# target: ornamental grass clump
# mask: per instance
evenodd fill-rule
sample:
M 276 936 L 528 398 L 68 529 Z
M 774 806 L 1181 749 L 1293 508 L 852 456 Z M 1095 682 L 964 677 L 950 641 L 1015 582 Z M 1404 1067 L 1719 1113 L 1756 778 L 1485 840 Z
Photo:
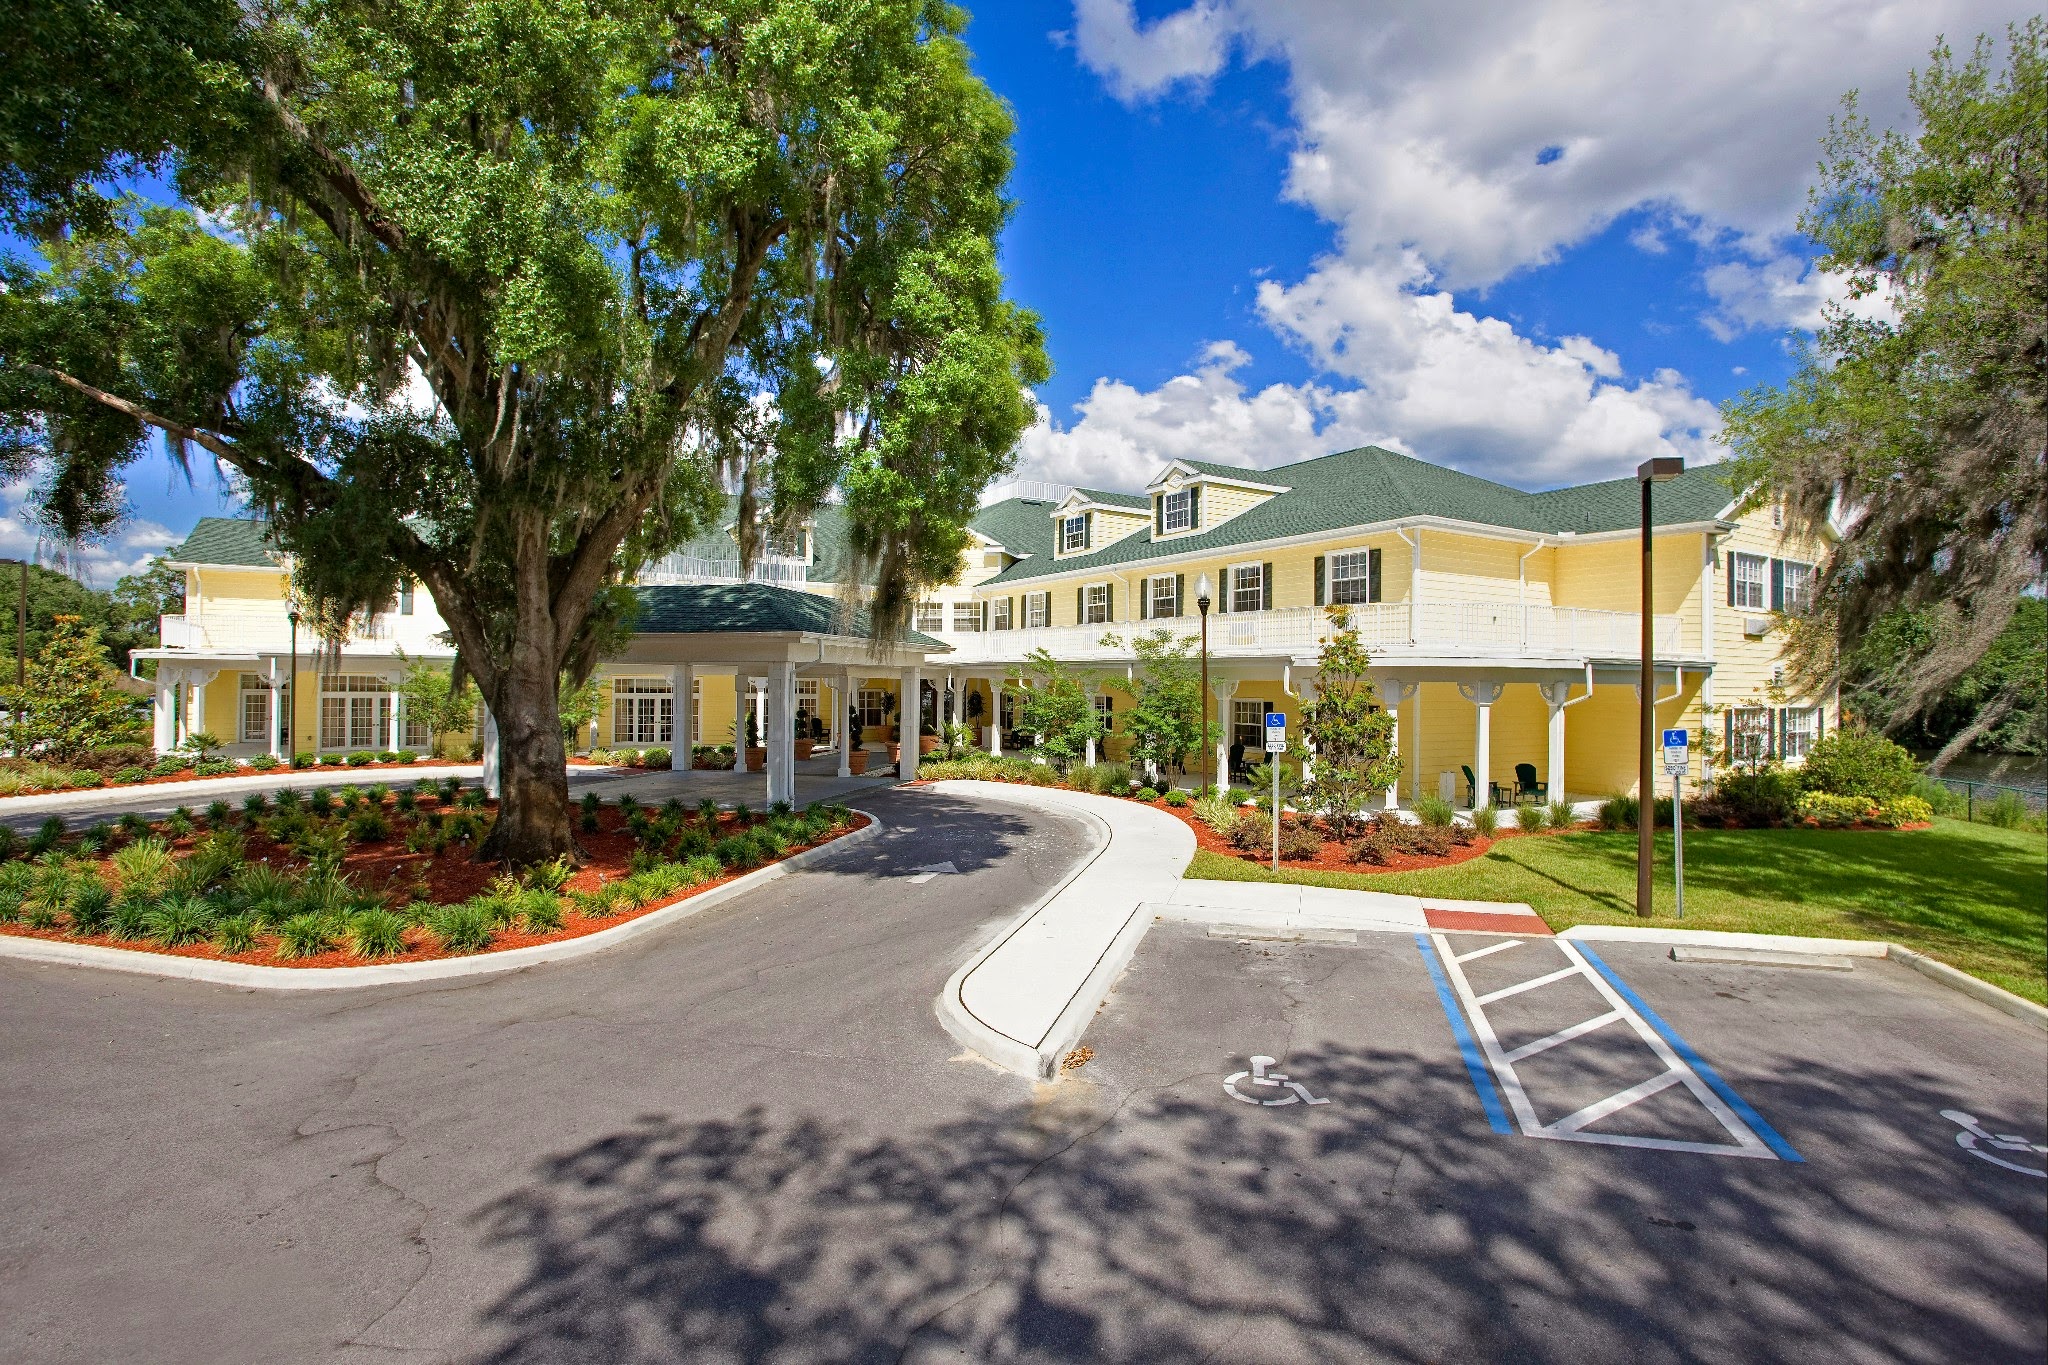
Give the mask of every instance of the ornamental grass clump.
M 165 947 L 178 947 L 202 941 L 211 936 L 215 913 L 214 908 L 201 897 L 172 895 L 163 899 L 147 917 L 146 926 L 148 938 Z
M 256 946 L 258 925 L 254 917 L 246 912 L 220 916 L 213 924 L 213 944 L 222 954 L 231 956 L 249 952 Z
M 1198 798 L 1192 803 L 1195 817 L 1222 837 L 1229 839 L 1243 816 L 1242 808 L 1231 802 L 1226 795 L 1211 793 Z
M 1413 802 L 1413 812 L 1422 826 L 1437 828 L 1449 828 L 1455 821 L 1455 809 L 1450 802 L 1436 795 L 1424 794 Z
M 564 912 L 560 899 L 552 893 L 536 890 L 530 890 L 521 897 L 520 919 L 525 929 L 531 933 L 552 932 L 563 928 Z
M 151 897 L 160 895 L 167 883 L 174 864 L 173 857 L 164 841 L 155 837 L 143 837 L 112 854 L 109 863 L 122 893 Z
M 457 954 L 476 952 L 488 947 L 495 935 L 495 927 L 489 914 L 472 904 L 466 903 L 442 907 L 429 916 L 426 927 L 443 951 Z
M 404 933 L 407 924 L 400 916 L 380 907 L 359 910 L 349 916 L 345 922 L 344 936 L 350 951 L 357 956 L 367 958 L 386 958 L 396 956 L 405 951 Z
M 61 923 L 70 903 L 75 875 L 70 868 L 58 861 L 37 868 L 32 883 L 19 905 L 19 918 L 30 928 L 43 930 L 54 929 Z
M 333 923 L 326 915 L 315 913 L 300 913 L 291 916 L 278 926 L 277 956 L 286 959 L 296 959 L 318 955 L 332 950 L 334 943 Z
M 77 936 L 88 936 L 100 933 L 106 928 L 114 905 L 114 895 L 98 877 L 86 876 L 79 879 L 72 890 L 68 914 L 70 931 Z
M 115 903 L 108 917 L 106 932 L 109 937 L 117 941 L 138 941 L 148 936 L 150 917 L 156 906 L 155 899 L 124 892 Z
M 226 828 L 234 822 L 235 816 L 232 804 L 224 799 L 216 799 L 207 805 L 203 819 L 208 828 L 214 830 Z
M 1559 800 L 1551 803 L 1548 808 L 1548 824 L 1554 830 L 1562 831 L 1572 829 L 1577 823 L 1577 813 L 1568 801 Z
M 1471 826 L 1477 835 L 1490 839 L 1496 836 L 1499 826 L 1499 810 L 1491 804 L 1475 808 L 1471 815 Z
M 27 854 L 31 857 L 39 857 L 57 847 L 65 833 L 65 823 L 61 817 L 53 815 L 45 819 L 27 842 Z
M 252 820 L 265 814 L 269 807 L 269 800 L 263 792 L 251 792 L 244 797 L 243 804 L 243 812 Z

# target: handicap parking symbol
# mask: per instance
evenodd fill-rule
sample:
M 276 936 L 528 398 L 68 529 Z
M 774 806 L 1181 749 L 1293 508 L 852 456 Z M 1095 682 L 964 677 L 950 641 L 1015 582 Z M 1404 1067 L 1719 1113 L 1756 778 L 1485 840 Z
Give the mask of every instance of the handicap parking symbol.
M 1300 1083 L 1289 1079 L 1285 1074 L 1269 1070 L 1278 1060 L 1269 1056 L 1252 1056 L 1251 1070 L 1235 1072 L 1224 1080 L 1224 1088 L 1231 1097 L 1247 1104 L 1274 1107 L 1303 1103 L 1313 1106 L 1331 1103 L 1328 1099 L 1315 1097 Z M 1238 1085 L 1248 1079 L 1251 1086 L 1271 1088 L 1286 1092 L 1272 1098 L 1265 1098 L 1238 1090 Z
M 1941 1116 L 1958 1125 L 1961 1130 L 1956 1137 L 1958 1146 L 1980 1159 L 2008 1170 L 2048 1180 L 2048 1169 L 2043 1169 L 2043 1158 L 2048 1156 L 2048 1145 L 2034 1143 L 2021 1136 L 2012 1134 L 1994 1134 L 1982 1128 L 1972 1115 L 1956 1110 L 1943 1110 Z M 2005 1153 L 2005 1156 L 1993 1155 L 1994 1151 Z

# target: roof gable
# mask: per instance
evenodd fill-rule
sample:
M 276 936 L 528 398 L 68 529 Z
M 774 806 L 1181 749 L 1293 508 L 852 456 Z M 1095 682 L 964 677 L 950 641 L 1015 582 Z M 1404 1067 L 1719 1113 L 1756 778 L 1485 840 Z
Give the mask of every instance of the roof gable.
M 202 517 L 183 542 L 165 553 L 165 558 L 172 563 L 250 568 L 281 569 L 280 555 L 270 537 L 267 522 L 258 518 Z

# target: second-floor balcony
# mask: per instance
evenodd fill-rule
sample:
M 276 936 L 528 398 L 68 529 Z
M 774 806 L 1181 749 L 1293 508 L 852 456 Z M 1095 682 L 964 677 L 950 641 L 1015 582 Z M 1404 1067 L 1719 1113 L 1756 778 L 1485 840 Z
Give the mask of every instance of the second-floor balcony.
M 1641 616 L 1636 613 L 1490 602 L 1440 602 L 1419 604 L 1385 603 L 1350 607 L 1350 620 L 1374 658 L 1428 657 L 1519 658 L 1640 658 Z M 1193 615 L 1174 619 L 1002 631 L 938 632 L 955 651 L 946 661 L 949 666 L 1016 663 L 1040 648 L 1063 660 L 1120 661 L 1131 658 L 1130 637 L 1163 628 L 1194 636 L 1200 627 Z M 1266 611 L 1210 615 L 1209 642 L 1212 658 L 1312 657 L 1332 631 L 1324 608 L 1302 607 Z M 1678 615 L 1654 616 L 1654 653 L 1660 659 L 1698 655 L 1697 640 L 1690 651 Z
M 224 653 L 282 653 L 292 648 L 294 637 L 289 616 L 281 603 L 276 609 L 211 607 L 181 615 L 160 615 L 160 640 L 162 648 Z M 366 654 L 393 654 L 401 649 L 411 655 L 447 652 L 447 647 L 435 638 L 443 627 L 437 618 L 425 615 L 380 614 L 354 623 L 343 647 L 350 652 Z M 323 644 L 303 621 L 295 634 L 298 651 L 308 654 Z
M 762 556 L 744 570 L 738 558 L 716 558 L 672 553 L 650 564 L 634 579 L 637 583 L 650 586 L 683 584 L 752 582 L 783 586 L 801 587 L 809 582 L 809 563 L 805 560 L 792 557 Z

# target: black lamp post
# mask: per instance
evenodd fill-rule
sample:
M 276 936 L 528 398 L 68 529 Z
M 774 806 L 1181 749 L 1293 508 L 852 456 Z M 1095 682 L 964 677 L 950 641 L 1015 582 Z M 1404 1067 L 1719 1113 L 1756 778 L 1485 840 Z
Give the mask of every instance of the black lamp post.
M 1652 889 L 1655 788 L 1653 770 L 1653 750 L 1656 746 L 1654 644 L 1652 580 L 1653 562 L 1652 519 L 1652 484 L 1673 479 L 1683 472 L 1685 462 L 1679 457 L 1656 457 L 1641 464 L 1637 472 L 1641 502 L 1641 594 L 1639 704 L 1639 828 L 1636 908 L 1640 918 L 1652 916 Z
M 290 739 L 292 751 L 297 752 L 297 742 L 294 734 L 297 663 L 297 633 L 300 617 L 295 609 L 288 612 L 290 630 L 290 660 L 283 703 L 286 709 L 282 713 L 281 735 Z
M 1210 693 L 1208 667 L 1207 619 L 1212 601 L 1212 585 L 1207 573 L 1198 576 L 1196 588 L 1196 601 L 1200 618 L 1200 656 L 1201 720 L 1200 733 L 1202 786 L 1205 791 L 1212 786 L 1210 779 L 1210 757 L 1212 752 L 1208 734 Z

